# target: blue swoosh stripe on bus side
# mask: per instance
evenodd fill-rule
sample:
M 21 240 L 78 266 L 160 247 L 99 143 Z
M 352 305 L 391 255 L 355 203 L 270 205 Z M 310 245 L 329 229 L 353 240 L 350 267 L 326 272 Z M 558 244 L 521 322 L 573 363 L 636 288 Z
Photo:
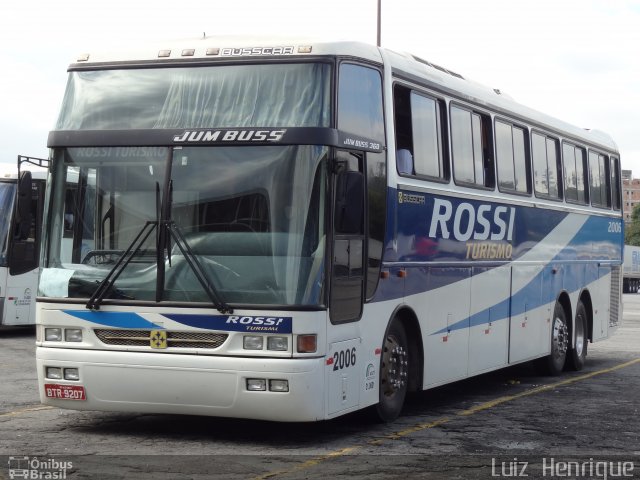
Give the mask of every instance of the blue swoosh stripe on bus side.
M 507 298 L 495 305 L 433 333 L 430 335 L 439 335 L 451 331 L 473 327 L 507 319 L 511 316 L 516 316 L 556 300 L 553 298 L 543 298 L 539 292 L 542 283 L 541 277 L 546 273 L 544 268 L 524 287 L 514 294 L 511 299 Z M 576 280 L 581 276 L 586 277 L 589 272 L 579 273 L 581 269 L 587 270 L 588 266 L 581 264 L 570 266 L 563 266 L 565 272 L 569 269 L 569 273 L 562 277 L 565 282 L 564 289 L 570 293 L 577 291 L 581 288 L 580 283 Z M 596 265 L 596 274 L 591 276 L 583 283 L 590 283 L 605 275 L 600 273 Z M 535 299 L 535 303 L 524 300 Z M 528 308 L 524 308 L 525 303 Z M 566 285 L 568 280 L 570 284 Z
M 119 328 L 152 329 L 156 329 L 160 330 L 165 328 L 163 326 L 157 325 L 145 319 L 136 313 L 126 312 L 111 312 L 89 311 L 85 311 L 63 310 L 63 312 L 69 315 L 92 323 Z
M 532 310 L 555 300 L 551 298 L 544 299 L 540 293 L 537 297 L 535 293 L 544 284 L 543 277 L 548 268 L 545 267 L 526 285 L 513 295 L 495 305 L 433 333 L 430 335 L 439 335 L 446 332 L 486 324 L 490 321 L 497 321 L 506 319 L 510 316 L 516 316 L 525 312 L 524 304 L 527 304 L 528 309 Z M 601 272 L 597 265 L 591 264 L 578 263 L 560 265 L 565 274 L 561 277 L 563 284 L 563 289 L 571 293 L 580 289 L 582 284 L 589 284 L 609 272 Z M 596 232 L 601 232 L 602 220 L 598 217 L 590 217 L 566 247 L 561 250 L 547 265 L 569 260 L 575 260 L 578 255 L 576 246 L 585 243 L 587 239 L 597 238 Z M 612 255 L 621 257 L 621 245 L 612 246 L 617 251 Z M 524 301 L 531 298 L 538 298 L 534 303 Z M 582 282 L 577 281 L 581 276 L 585 280 Z

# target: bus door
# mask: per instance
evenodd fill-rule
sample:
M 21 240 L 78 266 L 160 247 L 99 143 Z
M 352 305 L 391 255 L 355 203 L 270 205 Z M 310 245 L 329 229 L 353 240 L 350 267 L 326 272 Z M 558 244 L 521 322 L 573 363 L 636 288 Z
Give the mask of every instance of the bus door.
M 333 242 L 332 269 L 330 295 L 330 314 L 332 323 L 341 323 L 358 320 L 361 316 L 364 296 L 364 203 L 364 154 L 352 152 L 338 152 L 335 164 L 334 187 Z
M 365 276 L 364 271 L 365 238 L 364 231 L 364 185 L 363 164 L 364 156 L 360 153 L 339 152 L 335 164 L 334 185 L 332 261 L 330 292 L 330 319 L 333 324 L 348 324 L 359 320 L 363 309 Z M 327 376 L 328 397 L 327 414 L 332 415 L 358 405 L 360 388 L 360 367 L 356 365 L 360 340 L 352 336 L 345 339 L 337 339 L 329 345 Z M 350 331 L 348 327 L 343 333 Z

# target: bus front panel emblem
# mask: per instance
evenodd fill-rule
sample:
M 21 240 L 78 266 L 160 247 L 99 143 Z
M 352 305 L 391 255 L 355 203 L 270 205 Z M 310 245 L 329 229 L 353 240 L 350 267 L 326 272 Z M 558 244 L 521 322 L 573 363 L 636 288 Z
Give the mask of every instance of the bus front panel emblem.
M 166 331 L 162 330 L 150 330 L 150 344 L 151 348 L 158 349 L 167 349 L 167 335 Z

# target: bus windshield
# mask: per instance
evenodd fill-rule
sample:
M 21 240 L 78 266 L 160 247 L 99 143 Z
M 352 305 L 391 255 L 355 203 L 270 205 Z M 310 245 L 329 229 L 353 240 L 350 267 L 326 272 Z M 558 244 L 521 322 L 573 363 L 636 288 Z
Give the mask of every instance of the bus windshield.
M 318 305 L 322 303 L 325 233 L 324 214 L 327 185 L 327 148 L 318 146 L 257 146 L 251 147 L 120 147 L 58 149 L 53 174 L 49 222 L 45 242 L 47 251 L 39 295 L 54 297 L 89 298 L 120 256 L 130 247 L 146 222 L 172 221 L 182 234 L 192 254 L 203 269 L 208 280 L 227 303 L 239 305 Z M 167 240 L 160 253 L 158 228 L 143 243 L 106 295 L 106 299 L 187 302 L 211 302 L 179 245 Z M 158 276 L 158 268 L 164 269 L 164 276 Z
M 220 66 L 98 70 L 71 72 L 56 130 L 107 130 L 246 127 L 328 127 L 330 123 L 330 65 L 321 63 L 232 65 Z
M 7 267 L 7 261 L 9 233 L 11 223 L 15 194 L 16 184 L 7 182 L 0 182 L 0 267 Z

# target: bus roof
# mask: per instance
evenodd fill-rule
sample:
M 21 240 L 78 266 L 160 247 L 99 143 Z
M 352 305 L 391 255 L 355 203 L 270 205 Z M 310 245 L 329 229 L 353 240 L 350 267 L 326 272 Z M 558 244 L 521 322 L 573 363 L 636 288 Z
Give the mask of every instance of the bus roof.
M 491 88 L 466 78 L 460 74 L 408 53 L 400 53 L 365 43 L 349 41 L 322 41 L 307 38 L 235 36 L 213 37 L 204 36 L 198 39 L 190 39 L 143 45 L 123 50 L 98 51 L 80 55 L 68 70 L 107 67 L 120 64 L 136 65 L 190 63 L 205 63 L 235 59 L 303 58 L 323 56 L 337 56 L 357 58 L 389 66 L 393 72 L 453 97 L 482 106 L 501 114 L 530 122 L 542 129 L 551 129 L 611 151 L 618 152 L 618 148 L 611 136 L 598 130 L 580 128 L 523 105 L 497 89 Z

